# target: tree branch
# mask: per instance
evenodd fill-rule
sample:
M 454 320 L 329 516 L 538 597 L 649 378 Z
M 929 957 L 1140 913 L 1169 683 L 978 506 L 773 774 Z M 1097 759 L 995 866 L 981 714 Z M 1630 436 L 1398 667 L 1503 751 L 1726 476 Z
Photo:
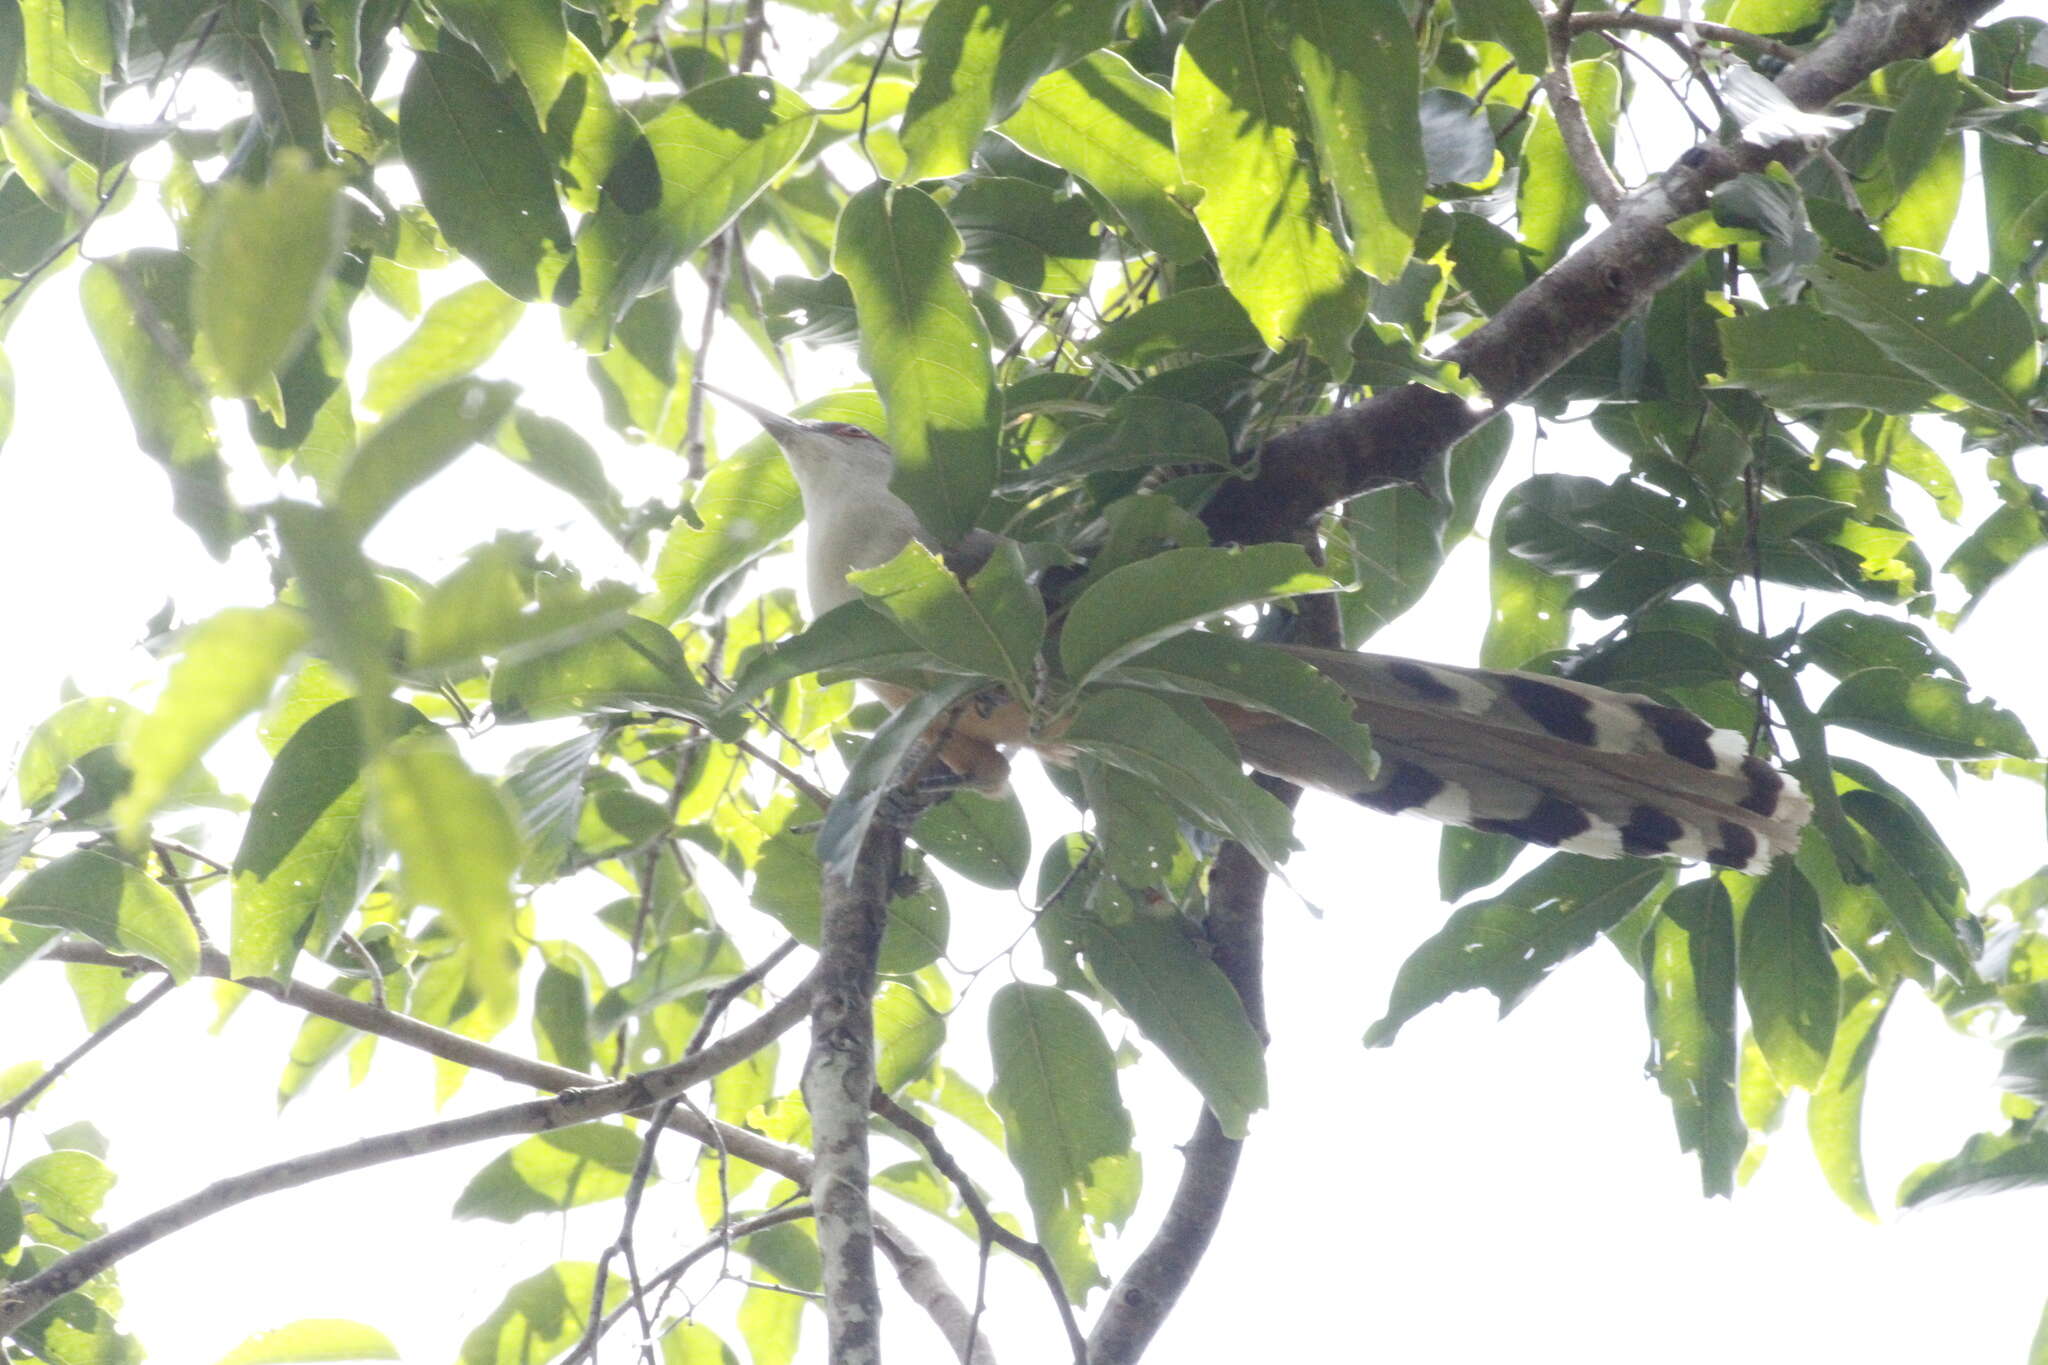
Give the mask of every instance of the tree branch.
M 1541 81 L 1576 177 L 1605 216 L 1612 220 L 1616 215 L 1625 192 L 1601 150 L 1590 127 L 1571 72 L 1570 46 L 1572 34 L 1569 26 L 1574 0 L 1564 0 L 1557 13 L 1545 22 L 1551 61 Z
M 898 1277 L 901 1287 L 933 1320 L 964 1365 L 997 1365 L 992 1348 L 985 1336 L 975 1336 L 973 1315 L 940 1276 L 936 1263 L 888 1220 L 876 1213 L 873 1218 L 876 1243 Z
M 1637 31 L 1667 37 L 1694 36 L 1771 57 L 1788 64 L 1795 62 L 1803 55 L 1799 49 L 1762 35 L 1721 24 L 1642 13 L 1638 11 L 1573 13 L 1567 18 L 1572 34 L 1590 31 L 1621 30 Z
M 566 1090 L 554 1097 L 515 1104 L 469 1116 L 383 1134 L 228 1177 L 83 1246 L 28 1279 L 0 1289 L 0 1335 L 13 1331 L 61 1295 L 77 1288 L 128 1255 L 213 1214 L 263 1196 L 347 1172 L 495 1138 L 545 1132 L 655 1105 L 749 1057 L 801 1020 L 815 985 L 811 978 L 755 1019 L 691 1057 L 606 1084 Z
M 1698 253 L 1668 230 L 1678 218 L 1707 207 L 1710 191 L 1738 175 L 1761 170 L 1774 159 L 1797 165 L 1805 154 L 1795 143 L 1767 148 L 1738 143 L 1692 149 L 1655 180 L 1622 199 L 1611 225 L 1523 289 L 1445 356 L 1475 378 L 1494 405 L 1513 403 L 1627 318 L 1686 269 Z M 1470 411 L 1455 397 L 1410 384 L 1314 420 L 1264 444 L 1251 477 L 1226 484 L 1202 515 L 1219 540 L 1241 543 L 1289 538 L 1320 511 L 1377 486 L 1418 480 L 1432 461 L 1491 414 Z M 1959 35 L 1993 6 L 1994 0 L 1865 0 L 1834 31 L 1802 56 L 1777 80 L 1782 91 L 1801 109 L 1821 109 L 1888 62 L 1927 55 Z
M 23 1112 L 60 1077 L 102 1043 L 161 999 L 174 985 L 167 975 L 140 998 L 131 1002 L 25 1087 L 0 1106 L 0 1122 L 11 1121 Z
M 590 1086 L 596 1079 L 590 1074 L 506 1052 L 417 1019 L 302 982 L 281 983 L 264 977 L 229 977 L 227 955 L 213 948 L 202 951 L 199 975 L 235 983 L 291 1007 L 415 1049 L 432 1056 L 540 1090 L 558 1092 Z M 810 1162 L 802 1153 L 742 1128 L 723 1124 L 703 1125 L 685 1111 L 672 1115 L 669 1127 L 704 1144 L 723 1144 L 731 1154 L 802 1184 L 809 1180 Z M 43 960 L 115 967 L 133 972 L 162 972 L 162 966 L 148 959 L 114 954 L 92 945 L 61 942 L 44 951 Z M 797 985 L 792 995 L 810 990 L 809 980 Z
M 867 1138 L 869 1098 L 874 1088 L 875 1066 L 872 999 L 879 949 L 904 843 L 903 826 L 887 817 L 875 818 L 850 869 L 843 875 L 830 871 L 823 877 L 819 955 L 812 1018 L 812 1041 L 800 1085 L 812 1122 L 813 1171 L 810 1185 L 823 1268 L 830 1359 L 837 1365 L 880 1365 L 880 1304 L 875 1268 Z
M 871 1097 L 874 1111 L 917 1141 L 939 1172 L 952 1183 L 975 1222 L 982 1242 L 1000 1245 L 1036 1267 L 1047 1284 L 1069 1339 L 1076 1365 L 1087 1365 L 1087 1344 L 1073 1313 L 1053 1259 L 1043 1245 L 1024 1238 L 998 1223 L 969 1176 L 946 1147 L 935 1129 L 878 1088 Z

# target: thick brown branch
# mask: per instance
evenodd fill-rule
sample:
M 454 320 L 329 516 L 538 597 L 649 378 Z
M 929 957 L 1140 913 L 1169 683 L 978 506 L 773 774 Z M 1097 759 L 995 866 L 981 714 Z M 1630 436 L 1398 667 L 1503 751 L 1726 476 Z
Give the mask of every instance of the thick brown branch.
M 1611 225 L 1529 285 L 1446 355 L 1477 381 L 1494 405 L 1513 403 L 1640 308 L 1685 270 L 1698 252 L 1668 230 L 1679 217 L 1706 208 L 1710 191 L 1742 173 L 1762 170 L 1773 158 L 1795 163 L 1804 155 L 1796 144 L 1765 148 L 1741 144 L 1695 148 L 1656 179 L 1622 200 Z M 1225 485 L 1203 515 L 1217 539 L 1239 543 L 1290 538 L 1318 512 L 1377 486 L 1413 480 L 1481 419 L 1451 396 L 1412 387 L 1381 392 L 1363 403 L 1305 423 L 1262 447 L 1252 477 Z M 1993 0 L 1868 0 L 1778 79 L 1781 90 L 1802 109 L 1821 109 L 1887 62 L 1928 55 L 1956 37 L 1992 7 Z

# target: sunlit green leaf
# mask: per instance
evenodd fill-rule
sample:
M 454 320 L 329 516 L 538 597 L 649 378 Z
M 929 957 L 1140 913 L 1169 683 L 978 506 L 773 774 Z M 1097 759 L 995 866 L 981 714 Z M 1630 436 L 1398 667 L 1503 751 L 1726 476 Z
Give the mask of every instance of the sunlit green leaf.
M 488 439 L 504 420 L 519 390 L 514 383 L 465 379 L 447 382 L 430 390 L 380 424 L 363 441 L 343 473 L 332 502 L 338 513 L 358 535 L 366 533 L 402 498 L 471 447 Z
M 959 236 L 941 208 L 919 189 L 875 184 L 850 199 L 840 217 L 832 265 L 851 285 L 860 319 L 862 365 L 874 382 L 888 416 L 888 435 L 896 457 L 895 490 L 917 510 L 924 525 L 944 544 L 954 544 L 974 525 L 994 485 L 997 471 L 996 439 L 1000 410 L 994 385 L 987 327 L 953 268 L 962 248 Z
M 456 1201 L 452 1216 L 511 1223 L 535 1213 L 552 1213 L 620 1197 L 625 1192 L 641 1150 L 642 1139 L 616 1124 L 588 1123 L 539 1134 L 522 1141 L 473 1176 Z
M 1011 1160 L 1022 1176 L 1033 1210 L 1042 1224 L 1061 1209 L 1081 1204 L 1103 1161 L 1123 1156 L 1130 1148 L 1134 1130 L 1118 1093 L 1113 1057 L 1096 1021 L 1063 990 L 1012 982 L 997 990 L 989 1008 L 989 1034 L 996 1079 L 989 1096 L 1003 1118 Z
M 1223 278 L 1274 351 L 1301 337 L 1341 380 L 1350 368 L 1349 339 L 1365 316 L 1365 281 L 1316 214 L 1314 176 L 1299 147 L 1309 127 L 1285 57 L 1265 34 L 1261 7 L 1246 0 L 1222 0 L 1205 8 L 1184 39 L 1175 66 L 1173 109 L 1174 141 L 1187 177 L 1205 190 L 1195 212 L 1215 249 Z
M 489 280 L 476 282 L 435 301 L 406 340 L 371 366 L 362 404 L 373 413 L 392 413 L 439 385 L 472 372 L 496 351 L 524 312 L 524 305 Z
M 195 929 L 175 897 L 135 865 L 100 852 L 82 849 L 38 868 L 13 889 L 3 905 L 7 919 L 77 931 L 118 952 L 139 954 L 163 965 L 180 982 L 198 971 L 200 947 Z
M 303 1319 L 250 1337 L 218 1361 L 216 1365 L 291 1365 L 360 1360 L 401 1360 L 398 1350 L 384 1334 L 362 1323 L 341 1319 Z
M 312 323 L 321 292 L 342 247 L 346 215 L 342 177 L 329 167 L 314 168 L 292 148 L 293 155 L 279 155 L 261 187 L 227 179 L 216 188 L 196 244 L 193 311 L 198 328 L 200 364 L 214 374 L 217 391 L 228 396 L 261 395 Z
M 1200 619 L 1241 606 L 1298 594 L 1333 590 L 1338 585 L 1318 572 L 1298 546 L 1267 544 L 1234 549 L 1190 548 L 1169 551 L 1110 572 L 1083 593 L 1070 610 L 1060 641 L 1062 663 L 1078 684 Z
M 1266 1074 L 1261 1042 L 1233 986 L 1209 956 L 1199 950 L 1176 922 L 1140 917 L 1125 923 L 1092 922 L 1083 927 L 1082 942 L 1089 968 L 1143 1032 L 1201 1092 L 1227 1136 L 1244 1137 L 1251 1114 L 1267 1104 Z
M 562 275 L 571 262 L 569 225 L 556 196 L 550 162 L 531 103 L 517 82 L 499 81 L 471 55 L 447 50 L 417 52 L 400 101 L 401 142 L 407 166 L 419 185 L 421 198 L 451 244 L 476 263 L 496 286 L 517 300 L 560 299 Z

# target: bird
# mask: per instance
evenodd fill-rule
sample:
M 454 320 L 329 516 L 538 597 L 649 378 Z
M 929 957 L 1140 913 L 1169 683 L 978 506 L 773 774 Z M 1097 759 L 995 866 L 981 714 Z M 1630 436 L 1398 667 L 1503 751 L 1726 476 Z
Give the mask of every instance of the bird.
M 1230 732 L 1243 761 L 1257 771 L 1385 813 L 1415 815 L 1586 855 L 1678 858 L 1756 874 L 1797 848 L 1812 806 L 1786 772 L 1752 753 L 1745 737 L 1650 697 L 1532 672 L 1448 665 L 1393 656 L 1288 644 L 1268 644 L 1313 667 L 1345 692 L 1379 759 L 1375 772 L 1323 735 L 1272 714 L 1220 702 L 1208 703 Z M 701 386 L 750 415 L 782 450 L 805 506 L 806 591 L 814 617 L 862 597 L 847 575 L 888 562 L 914 540 L 938 554 L 963 580 L 988 559 L 1001 539 L 981 528 L 951 546 L 938 543 L 890 484 L 896 461 L 889 444 L 859 425 L 788 417 L 705 383 Z M 1035 734 L 1025 705 L 984 696 L 947 719 L 938 754 L 964 785 L 998 789 L 1008 773 L 1007 751 L 1022 744 L 1062 762 L 1057 733 Z M 899 684 L 871 682 L 880 699 L 898 708 L 916 694 Z

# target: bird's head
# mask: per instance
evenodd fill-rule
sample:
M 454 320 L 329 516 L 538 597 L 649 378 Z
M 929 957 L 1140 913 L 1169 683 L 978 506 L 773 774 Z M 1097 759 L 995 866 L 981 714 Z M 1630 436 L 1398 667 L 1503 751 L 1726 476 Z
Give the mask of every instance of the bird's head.
M 888 445 L 868 430 L 852 423 L 834 420 L 807 420 L 785 416 L 707 384 L 700 387 L 734 404 L 756 420 L 781 448 L 804 485 L 845 482 L 886 485 L 894 470 L 894 455 Z

